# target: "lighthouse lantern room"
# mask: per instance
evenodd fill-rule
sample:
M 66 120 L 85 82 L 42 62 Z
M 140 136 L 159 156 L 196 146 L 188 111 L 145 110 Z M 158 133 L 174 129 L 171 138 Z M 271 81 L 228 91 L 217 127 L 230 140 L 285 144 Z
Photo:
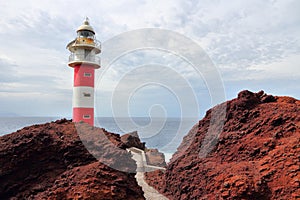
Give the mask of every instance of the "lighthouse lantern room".
M 77 30 L 77 37 L 67 45 L 67 49 L 71 52 L 69 59 L 68 65 L 74 69 L 73 101 L 73 121 L 78 122 L 83 121 L 90 124 L 90 125 L 94 125 L 94 75 L 95 69 L 100 68 L 100 58 L 97 54 L 101 53 L 101 47 L 100 42 L 96 40 L 94 29 L 90 25 L 87 17 L 84 22 Z

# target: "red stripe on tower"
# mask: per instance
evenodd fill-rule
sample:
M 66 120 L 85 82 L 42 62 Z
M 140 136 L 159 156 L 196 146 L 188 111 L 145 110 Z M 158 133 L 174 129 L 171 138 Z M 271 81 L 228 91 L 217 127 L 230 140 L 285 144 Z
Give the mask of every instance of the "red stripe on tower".
M 93 29 L 89 24 L 88 18 L 87 17 L 83 24 L 77 30 L 77 35 L 76 39 L 70 42 L 67 47 L 71 53 L 68 65 L 74 68 L 73 103 L 73 121 L 78 122 L 83 121 L 93 126 L 94 124 L 94 83 L 95 69 L 100 68 L 100 58 L 96 55 L 101 52 L 100 44 L 95 37 L 95 33 Z
M 85 122 L 90 124 L 94 124 L 94 109 L 92 108 L 73 108 L 73 121 L 79 122 L 80 121 L 85 121 Z
M 74 67 L 74 87 L 81 86 L 87 86 L 94 87 L 94 74 L 95 68 L 93 66 L 85 65 L 81 64 L 83 65 L 78 65 Z

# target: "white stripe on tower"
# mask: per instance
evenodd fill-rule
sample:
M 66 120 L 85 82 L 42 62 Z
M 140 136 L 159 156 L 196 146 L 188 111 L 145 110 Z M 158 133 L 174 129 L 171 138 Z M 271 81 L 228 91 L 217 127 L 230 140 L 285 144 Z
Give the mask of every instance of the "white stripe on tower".
M 94 108 L 94 88 L 92 87 L 83 86 L 73 87 L 73 108 Z

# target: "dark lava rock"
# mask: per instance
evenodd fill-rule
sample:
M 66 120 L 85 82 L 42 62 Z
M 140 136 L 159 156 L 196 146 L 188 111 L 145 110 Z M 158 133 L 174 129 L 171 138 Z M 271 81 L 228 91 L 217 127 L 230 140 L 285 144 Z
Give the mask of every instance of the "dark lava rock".
M 148 172 L 146 176 L 148 183 L 171 199 L 181 200 L 198 199 L 292 199 L 300 199 L 300 105 L 300 101 L 290 97 L 276 97 L 266 94 L 262 91 L 255 93 L 248 91 L 241 91 L 237 98 L 217 106 L 208 111 L 206 115 L 184 138 L 181 144 L 169 163 L 165 172 L 160 171 Z M 226 116 L 225 120 L 212 119 L 212 113 L 219 117 L 218 113 L 223 111 L 226 105 Z M 201 152 L 202 147 L 208 150 L 208 154 L 203 156 Z M 220 135 L 215 135 L 220 128 Z
M 166 165 L 165 158 L 164 154 L 160 152 L 156 149 L 149 149 L 145 147 L 145 142 L 141 142 L 139 137 L 137 131 L 133 131 L 133 132 L 128 133 L 121 136 L 121 142 L 125 144 L 126 148 L 135 147 L 137 148 L 145 151 L 146 158 L 149 165 L 152 165 L 160 167 L 165 167 Z
M 134 147 L 144 150 L 145 148 L 145 143 L 140 141 L 140 139 L 138 135 L 137 131 L 133 131 L 133 132 L 128 133 L 121 136 L 121 141 L 125 144 L 127 148 Z
M 144 199 L 142 190 L 137 184 L 133 174 L 123 172 L 107 166 L 103 162 L 108 164 L 113 167 L 120 162 L 124 164 L 124 170 L 131 168 L 135 169 L 137 164 L 132 160 L 130 154 L 125 150 L 126 146 L 122 143 L 119 135 L 108 132 L 100 128 L 96 128 L 84 123 L 75 124 L 70 121 L 63 119 L 55 122 L 27 127 L 14 133 L 0 137 L 0 199 L 108 199 Z M 92 147 L 96 153 L 92 155 L 87 150 L 84 144 Z M 97 137 L 97 141 L 92 139 Z
M 146 157 L 148 165 L 152 165 L 160 167 L 164 167 L 166 166 L 165 157 L 163 153 L 158 151 L 157 149 L 147 149 L 145 152 Z

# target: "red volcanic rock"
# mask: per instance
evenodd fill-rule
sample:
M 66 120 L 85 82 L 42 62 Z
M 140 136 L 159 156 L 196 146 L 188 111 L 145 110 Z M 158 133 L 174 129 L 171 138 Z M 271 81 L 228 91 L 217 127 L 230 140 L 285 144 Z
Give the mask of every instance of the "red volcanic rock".
M 144 199 L 142 190 L 137 184 L 133 174 L 120 171 L 115 169 L 121 169 L 124 171 L 130 171 L 136 168 L 135 162 L 131 159 L 131 155 L 125 150 L 126 146 L 122 143 L 119 135 L 107 132 L 103 129 L 92 127 L 84 123 L 75 124 L 70 121 L 63 119 L 55 122 L 27 127 L 14 133 L 0 137 L 0 199 L 109 199 Z M 89 147 L 90 152 L 85 148 Z M 109 164 L 109 167 L 103 163 Z
M 241 91 L 237 98 L 217 106 L 207 112 L 205 117 L 185 136 L 182 143 L 168 165 L 166 172 L 157 171 L 146 173 L 148 183 L 170 198 L 178 200 L 193 199 L 300 199 L 300 101 L 290 97 L 278 97 L 267 95 L 262 92 L 254 93 L 247 91 Z M 226 109 L 224 121 L 221 119 Z M 213 114 L 218 117 L 212 119 Z M 220 129 L 220 135 L 217 134 Z

